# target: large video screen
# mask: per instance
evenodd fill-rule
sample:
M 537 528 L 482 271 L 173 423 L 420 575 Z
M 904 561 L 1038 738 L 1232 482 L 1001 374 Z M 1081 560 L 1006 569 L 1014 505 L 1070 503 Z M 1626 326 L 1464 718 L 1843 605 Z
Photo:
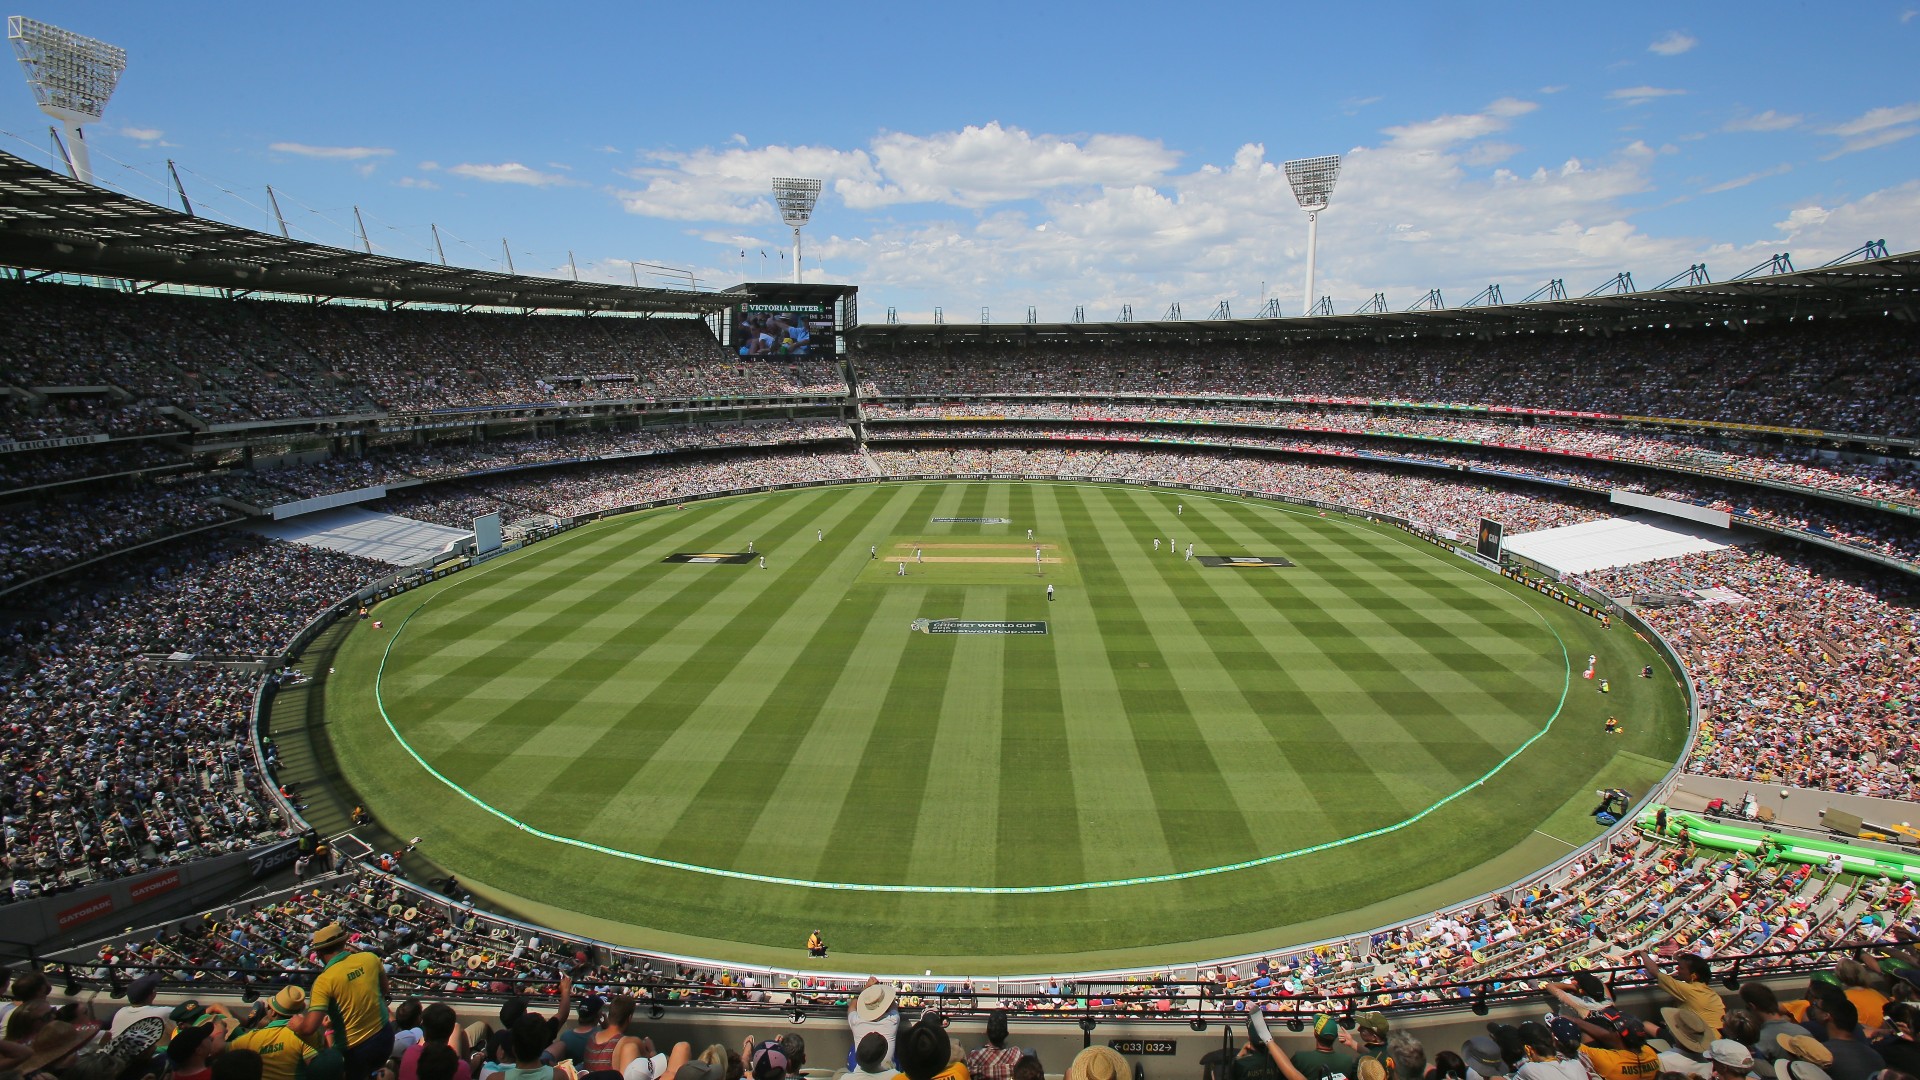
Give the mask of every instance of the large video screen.
M 823 304 L 785 303 L 741 304 L 735 311 L 731 339 L 740 356 L 812 356 L 831 357 L 835 352 L 835 327 L 831 308 Z
M 1481 518 L 1476 547 L 1477 553 L 1483 558 L 1497 562 L 1501 559 L 1504 532 L 1502 523 L 1491 519 Z

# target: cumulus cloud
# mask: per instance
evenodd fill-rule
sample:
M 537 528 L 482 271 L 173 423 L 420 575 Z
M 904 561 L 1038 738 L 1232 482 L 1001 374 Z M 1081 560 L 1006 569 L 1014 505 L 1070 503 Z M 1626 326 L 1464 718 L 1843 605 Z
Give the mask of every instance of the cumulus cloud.
M 874 140 L 870 148 L 875 179 L 847 178 L 834 187 L 849 206 L 864 209 L 894 204 L 934 202 L 976 208 L 1064 189 L 1155 182 L 1178 163 L 1178 156 L 1157 141 L 1130 135 L 1093 135 L 1075 139 L 1052 135 L 1036 135 L 995 122 L 929 136 L 888 133 Z
M 391 148 L 355 146 L 320 146 L 291 142 L 275 142 L 270 145 L 269 151 L 325 160 L 359 161 L 371 158 L 380 158 L 393 155 L 395 151 Z
M 1698 39 L 1680 30 L 1672 30 L 1648 46 L 1648 51 L 1664 56 L 1675 56 L 1690 51 L 1698 44 Z
M 145 128 L 126 126 L 119 129 L 119 135 L 145 143 L 158 143 L 164 138 L 164 131 L 156 128 Z
M 1824 133 L 1840 137 L 1845 140 L 1840 148 L 1825 157 L 1829 159 L 1901 141 L 1920 133 L 1920 101 L 1903 105 L 1874 108 L 1849 121 L 1824 129 Z
M 1798 114 L 1782 114 L 1770 109 L 1760 113 L 1736 118 L 1726 123 L 1722 130 L 1736 133 L 1759 132 L 1772 132 L 1790 129 L 1799 125 L 1804 117 Z
M 1648 85 L 1641 85 L 1632 87 L 1620 88 L 1609 92 L 1607 96 L 1609 100 L 1621 101 L 1629 105 L 1642 105 L 1666 97 L 1683 95 L 1689 92 L 1683 89 L 1657 87 Z
M 559 174 L 538 171 L 518 162 L 507 162 L 496 164 L 461 163 L 448 167 L 445 171 L 452 175 L 490 183 L 500 183 L 539 187 L 569 184 L 574 182 Z

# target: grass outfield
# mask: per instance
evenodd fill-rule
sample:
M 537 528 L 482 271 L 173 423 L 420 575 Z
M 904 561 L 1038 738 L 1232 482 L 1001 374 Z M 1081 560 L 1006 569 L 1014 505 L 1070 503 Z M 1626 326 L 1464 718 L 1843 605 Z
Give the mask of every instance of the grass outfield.
M 342 644 L 326 701 L 340 768 L 370 809 L 482 892 L 552 923 L 640 946 L 760 963 L 803 964 L 807 930 L 824 931 L 837 969 L 1015 971 L 1171 963 L 1367 928 L 1510 880 L 1598 831 L 1581 813 L 1600 784 L 1644 788 L 1681 749 L 1683 697 L 1646 644 L 1385 527 L 1250 501 L 1109 484 L 931 483 L 864 485 L 718 500 L 604 521 L 386 602 Z M 880 892 L 772 883 L 662 866 L 541 838 L 472 804 L 454 788 L 535 830 L 621 853 L 724 872 L 821 883 L 1004 890 L 1191 875 L 1151 883 L 1045 892 Z M 927 634 L 910 629 L 919 620 L 1046 621 L 1046 635 Z M 663 563 L 671 554 L 743 551 L 750 539 L 768 564 Z M 1289 567 L 1203 567 L 1199 555 L 1285 557 Z M 1613 686 L 1606 697 L 1578 674 L 1592 652 Z M 1338 841 L 1404 821 L 1444 801 L 1414 825 L 1350 843 Z M 1008 524 L 933 524 L 934 517 L 1006 517 Z M 1321 846 L 1320 850 L 1216 874 L 1210 870 Z M 1609 712 L 1623 718 L 1625 736 L 1600 734 Z M 1633 677 L 1651 661 L 1663 678 Z

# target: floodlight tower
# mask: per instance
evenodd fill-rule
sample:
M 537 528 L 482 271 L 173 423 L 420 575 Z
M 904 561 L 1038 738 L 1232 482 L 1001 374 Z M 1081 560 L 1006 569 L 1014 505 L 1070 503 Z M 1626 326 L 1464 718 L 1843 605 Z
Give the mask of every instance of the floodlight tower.
M 808 222 L 822 188 L 821 179 L 776 177 L 772 181 L 772 188 L 781 211 L 783 221 L 793 229 L 793 278 L 795 285 L 801 282 L 802 261 L 801 230 Z
M 1339 172 L 1340 158 L 1337 154 L 1289 161 L 1283 165 L 1291 187 L 1301 208 L 1307 211 L 1309 222 L 1305 300 L 1305 314 L 1312 315 L 1315 302 L 1314 285 L 1318 213 L 1327 207 Z
M 125 49 L 22 16 L 8 17 L 8 36 L 41 110 L 62 124 L 66 133 L 64 150 L 72 177 L 85 183 L 93 183 L 90 160 L 81 125 L 99 119 L 127 64 Z

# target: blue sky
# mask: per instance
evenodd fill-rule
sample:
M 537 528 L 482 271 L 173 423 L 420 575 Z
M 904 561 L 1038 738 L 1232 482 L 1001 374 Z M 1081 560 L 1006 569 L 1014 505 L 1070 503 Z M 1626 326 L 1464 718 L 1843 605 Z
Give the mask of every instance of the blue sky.
M 167 158 L 177 161 L 197 211 L 267 229 L 265 185 L 273 184 L 297 236 L 354 246 L 352 206 L 361 206 L 377 251 L 432 259 L 429 222 L 444 230 L 449 261 L 497 269 L 504 236 L 520 272 L 565 273 L 571 249 L 583 275 L 627 281 L 630 260 L 689 271 L 705 289 L 791 273 L 776 256 L 789 240 L 766 191 L 772 175 L 819 176 L 827 186 L 807 235 L 808 278 L 859 284 L 864 318 L 926 319 L 937 304 L 951 321 L 1067 318 L 1082 304 L 1089 318 L 1156 317 L 1175 301 L 1197 319 L 1225 300 L 1242 316 L 1276 296 L 1289 313 L 1302 308 L 1306 224 L 1278 169 L 1285 159 L 1339 152 L 1346 164 L 1320 230 L 1318 288 L 1346 312 L 1378 290 L 1402 308 L 1437 286 L 1453 305 L 1495 282 L 1514 300 L 1555 276 L 1579 293 L 1625 269 L 1644 287 L 1703 260 L 1719 280 L 1786 250 L 1802 268 L 1882 237 L 1896 252 L 1920 248 L 1920 0 L 1845 4 L 1367 5 L 811 4 L 222 4 L 48 3 L 9 9 L 126 47 L 130 68 L 89 142 L 103 183 L 160 202 Z M 20 77 L 0 98 L 0 147 L 45 161 L 47 126 Z

